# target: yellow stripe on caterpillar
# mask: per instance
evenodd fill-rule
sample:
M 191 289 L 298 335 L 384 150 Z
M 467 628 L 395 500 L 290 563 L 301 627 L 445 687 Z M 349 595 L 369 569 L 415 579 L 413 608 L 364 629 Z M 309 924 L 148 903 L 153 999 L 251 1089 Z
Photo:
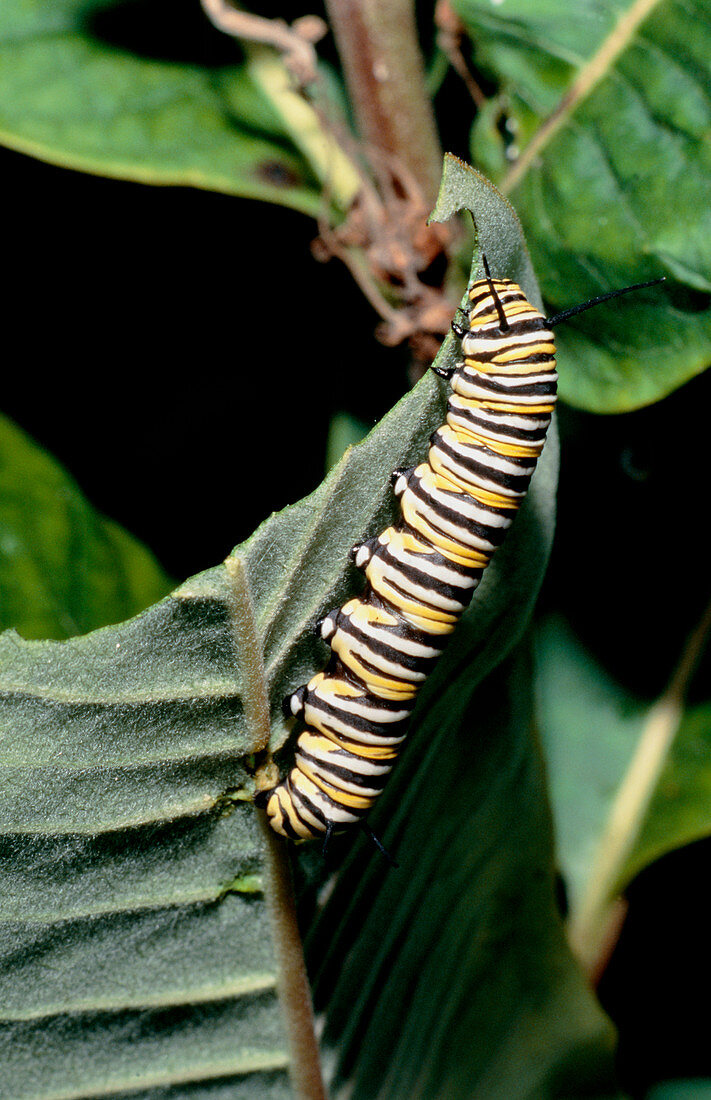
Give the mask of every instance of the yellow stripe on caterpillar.
M 356 563 L 365 571 L 366 589 L 323 620 L 322 636 L 332 647 L 330 664 L 289 697 L 291 709 L 310 724 L 299 733 L 293 769 L 268 800 L 267 811 L 275 830 L 296 838 L 326 836 L 360 822 L 369 811 L 397 754 L 418 688 L 444 646 L 520 503 L 540 451 L 555 400 L 554 346 L 546 319 L 529 303 L 516 283 L 486 277 L 470 287 L 470 327 L 456 323 L 466 357 L 454 371 L 448 414 L 427 455 L 413 473 L 398 472 L 395 481 L 401 515 L 393 525 L 357 548 Z M 482 393 L 476 399 L 461 394 Z

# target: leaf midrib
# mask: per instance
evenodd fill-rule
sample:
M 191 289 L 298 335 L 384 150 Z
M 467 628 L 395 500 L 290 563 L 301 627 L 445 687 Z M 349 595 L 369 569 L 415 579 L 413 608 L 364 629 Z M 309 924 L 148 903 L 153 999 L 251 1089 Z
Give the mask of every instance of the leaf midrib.
M 614 63 L 630 44 L 639 26 L 662 0 L 635 0 L 629 10 L 621 15 L 617 22 L 598 49 L 579 71 L 577 76 L 554 110 L 542 123 L 502 182 L 501 190 L 508 195 L 520 182 L 534 161 L 565 124 L 583 100 L 587 98 L 613 67 Z

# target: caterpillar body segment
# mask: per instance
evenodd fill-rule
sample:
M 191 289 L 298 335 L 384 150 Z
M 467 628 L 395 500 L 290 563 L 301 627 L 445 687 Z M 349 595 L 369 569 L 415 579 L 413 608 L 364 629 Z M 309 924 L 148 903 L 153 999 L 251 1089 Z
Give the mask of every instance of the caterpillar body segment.
M 353 558 L 366 577 L 364 592 L 328 614 L 319 627 L 333 654 L 327 667 L 289 697 L 285 710 L 305 723 L 296 745 L 294 765 L 280 785 L 259 795 L 274 830 L 294 840 L 328 836 L 362 822 L 379 795 L 398 754 L 418 692 L 434 666 L 524 498 L 544 444 L 556 398 L 555 344 L 549 325 L 514 282 L 486 278 L 471 285 L 466 323 L 454 328 L 461 337 L 462 360 L 450 377 L 451 390 L 445 423 L 432 434 L 427 459 L 414 468 L 394 471 L 393 486 L 400 503 L 400 519 L 376 537 L 354 547 Z

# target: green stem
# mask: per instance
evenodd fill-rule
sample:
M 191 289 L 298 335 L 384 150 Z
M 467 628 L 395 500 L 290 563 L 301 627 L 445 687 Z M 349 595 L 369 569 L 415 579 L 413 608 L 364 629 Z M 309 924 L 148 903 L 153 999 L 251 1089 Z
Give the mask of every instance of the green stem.
M 358 169 L 344 151 L 334 135 L 328 131 L 318 113 L 295 87 L 293 79 L 278 54 L 271 47 L 244 43 L 248 59 L 247 66 L 252 78 L 280 116 L 286 130 L 316 176 L 323 185 L 330 201 L 342 211 L 347 211 L 363 183 Z

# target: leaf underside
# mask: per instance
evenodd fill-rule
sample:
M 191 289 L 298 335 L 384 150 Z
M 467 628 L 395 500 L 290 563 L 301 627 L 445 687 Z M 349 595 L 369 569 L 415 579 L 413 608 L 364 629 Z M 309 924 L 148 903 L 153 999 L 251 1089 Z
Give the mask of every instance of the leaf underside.
M 270 745 L 279 760 L 292 735 L 280 712 L 280 699 L 325 664 L 326 649 L 311 629 L 321 615 L 358 589 L 347 555 L 353 543 L 382 529 L 396 514 L 388 474 L 421 458 L 443 414 L 446 386 L 429 373 L 359 445 L 349 450 L 314 494 L 268 519 L 226 563 L 189 580 L 163 601 L 126 623 L 64 642 L 25 641 L 10 631 L 0 637 L 0 945 L 0 1061 L 12 1074 L 14 1099 L 104 1096 L 128 1090 L 136 1099 L 289 1096 L 289 1053 L 278 998 L 277 958 L 265 893 L 265 846 L 251 802 L 253 753 L 265 744 L 261 698 L 271 706 Z M 523 508 L 418 704 L 411 739 L 372 822 L 402 862 L 393 872 L 356 838 L 337 838 L 342 868 L 327 903 L 313 900 L 325 873 L 314 844 L 297 849 L 304 919 L 312 926 L 310 956 L 335 1090 L 345 1082 L 359 1096 L 413 1096 L 419 1081 L 449 1097 L 535 1096 L 559 1083 L 568 1096 L 573 1079 L 602 1096 L 609 1069 L 610 1030 L 567 953 L 553 899 L 553 855 L 542 773 L 529 722 L 529 662 L 516 651 L 542 578 L 552 536 L 558 451 L 551 438 Z M 536 293 L 517 220 L 489 183 L 449 157 L 437 217 L 469 205 L 494 272 L 515 265 L 530 296 Z M 440 363 L 456 357 L 455 341 L 447 338 Z M 483 678 L 506 661 L 490 685 Z

